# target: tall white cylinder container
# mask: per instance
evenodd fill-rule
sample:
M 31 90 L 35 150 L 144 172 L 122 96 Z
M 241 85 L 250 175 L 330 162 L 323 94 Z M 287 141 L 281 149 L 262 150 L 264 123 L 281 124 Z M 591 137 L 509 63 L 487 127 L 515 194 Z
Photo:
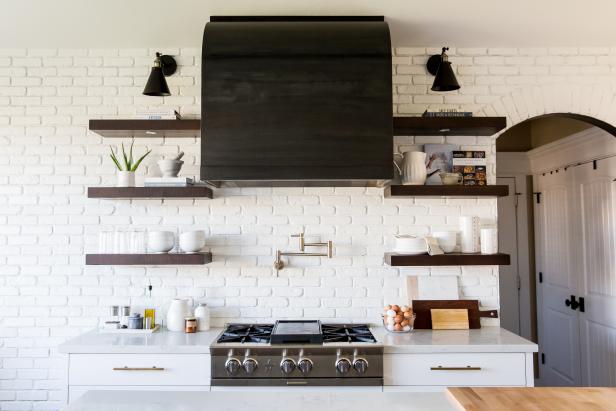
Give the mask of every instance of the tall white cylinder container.
M 480 236 L 481 250 L 481 254 L 494 254 L 498 253 L 498 242 L 497 227 L 487 227 L 485 228 L 481 228 Z
M 480 251 L 480 221 L 479 217 L 473 216 L 460 216 L 461 248 L 461 253 L 476 253 Z
M 175 298 L 171 303 L 167 313 L 167 329 L 170 331 L 176 331 L 174 332 L 184 331 L 184 325 L 185 317 L 193 315 L 192 314 L 188 301 L 189 300 L 179 298 Z
M 198 307 L 195 310 L 194 315 L 198 322 L 198 331 L 206 331 L 210 329 L 210 311 L 208 306 L 204 303 L 200 303 Z

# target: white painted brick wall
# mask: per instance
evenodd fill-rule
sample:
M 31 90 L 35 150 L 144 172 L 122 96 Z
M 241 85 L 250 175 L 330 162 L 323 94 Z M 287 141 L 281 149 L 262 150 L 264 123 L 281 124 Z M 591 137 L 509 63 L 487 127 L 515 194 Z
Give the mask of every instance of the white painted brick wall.
M 121 141 L 107 140 L 87 131 L 88 118 L 129 117 L 137 107 L 179 107 L 186 118 L 200 116 L 200 52 L 199 48 L 161 50 L 177 56 L 179 72 L 168 79 L 172 97 L 154 98 L 141 95 L 155 50 L 0 50 L 0 293 L 0 410 L 56 410 L 62 405 L 64 364 L 54 347 L 66 339 L 100 324 L 112 304 L 144 305 L 144 287 L 151 281 L 157 306 L 162 307 L 174 296 L 188 296 L 211 304 L 214 325 L 237 319 L 266 321 L 274 318 L 301 317 L 378 322 L 382 305 L 405 300 L 405 275 L 420 275 L 438 287 L 457 282 L 462 298 L 479 298 L 485 307 L 498 307 L 497 267 L 390 268 L 382 264 L 383 252 L 390 248 L 392 235 L 399 233 L 428 234 L 431 230 L 456 227 L 458 215 L 479 214 L 485 223 L 495 223 L 495 200 L 455 199 L 384 199 L 379 188 L 251 188 L 218 190 L 214 200 L 87 200 L 86 186 L 114 184 L 114 168 L 107 156 L 108 146 Z M 394 114 L 417 115 L 426 109 L 453 108 L 475 111 L 478 115 L 506 115 L 510 124 L 545 112 L 570 111 L 593 115 L 608 121 L 616 112 L 612 104 L 616 67 L 616 49 L 600 48 L 495 48 L 451 49 L 449 54 L 463 89 L 454 93 L 429 92 L 432 79 L 423 68 L 428 57 L 440 48 L 396 48 L 394 59 Z M 204 229 L 208 235 L 207 243 L 214 255 L 214 263 L 201 267 L 84 267 L 84 253 L 97 250 L 97 232 L 103 227 L 128 225 L 152 228 Z M 271 268 L 276 247 L 295 248 L 288 236 L 305 227 L 306 234 L 335 242 L 336 256 L 332 259 L 293 259 L 277 278 Z M 198 174 L 199 142 L 194 139 L 138 139 L 136 150 L 154 149 L 138 174 L 156 174 L 155 158 L 184 150 L 184 174 Z M 396 146 L 430 143 L 455 143 L 465 148 L 489 151 L 489 180 L 494 183 L 494 139 L 490 137 L 408 137 L 396 137 Z

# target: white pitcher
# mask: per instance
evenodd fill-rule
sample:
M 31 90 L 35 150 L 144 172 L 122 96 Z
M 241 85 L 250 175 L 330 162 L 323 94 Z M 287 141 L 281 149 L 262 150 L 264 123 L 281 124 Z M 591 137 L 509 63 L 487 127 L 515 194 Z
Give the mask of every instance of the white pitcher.
M 192 311 L 190 307 L 187 299 L 178 298 L 174 298 L 169 307 L 167 314 L 167 329 L 170 331 L 184 331 L 184 325 L 185 317 L 192 316 Z
M 402 162 L 400 167 L 394 161 L 394 164 L 398 170 L 401 176 L 402 185 L 424 185 L 427 177 L 426 162 L 426 153 L 418 151 L 407 151 L 401 154 L 396 152 L 396 155 L 402 156 Z

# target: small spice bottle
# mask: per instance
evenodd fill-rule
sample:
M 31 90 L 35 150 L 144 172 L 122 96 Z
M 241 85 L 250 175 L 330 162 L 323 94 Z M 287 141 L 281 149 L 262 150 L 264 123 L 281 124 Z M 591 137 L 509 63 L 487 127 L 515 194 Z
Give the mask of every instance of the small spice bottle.
M 197 319 L 194 317 L 185 317 L 185 333 L 195 333 L 197 330 Z

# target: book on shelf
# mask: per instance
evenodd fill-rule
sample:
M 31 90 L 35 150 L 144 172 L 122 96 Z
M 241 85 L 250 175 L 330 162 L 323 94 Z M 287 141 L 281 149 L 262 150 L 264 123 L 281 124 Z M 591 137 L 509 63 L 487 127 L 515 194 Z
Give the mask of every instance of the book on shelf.
M 455 150 L 459 150 L 460 146 L 459 145 L 445 144 L 424 144 L 424 151 L 426 154 L 426 167 L 428 176 L 425 185 L 441 185 L 442 181 L 440 177 L 440 173 L 451 172 L 452 170 L 452 155 Z
M 135 111 L 134 117 L 135 119 L 150 120 L 179 120 L 182 118 L 180 114 L 177 110 L 171 109 L 141 109 Z
M 474 113 L 470 112 L 462 112 L 454 109 L 452 110 L 448 110 L 430 111 L 426 110 L 422 115 L 422 117 L 455 117 L 472 117 Z
M 453 172 L 461 173 L 463 177 L 463 185 L 487 185 L 487 166 L 486 151 L 453 151 L 453 157 L 452 161 L 453 167 Z

